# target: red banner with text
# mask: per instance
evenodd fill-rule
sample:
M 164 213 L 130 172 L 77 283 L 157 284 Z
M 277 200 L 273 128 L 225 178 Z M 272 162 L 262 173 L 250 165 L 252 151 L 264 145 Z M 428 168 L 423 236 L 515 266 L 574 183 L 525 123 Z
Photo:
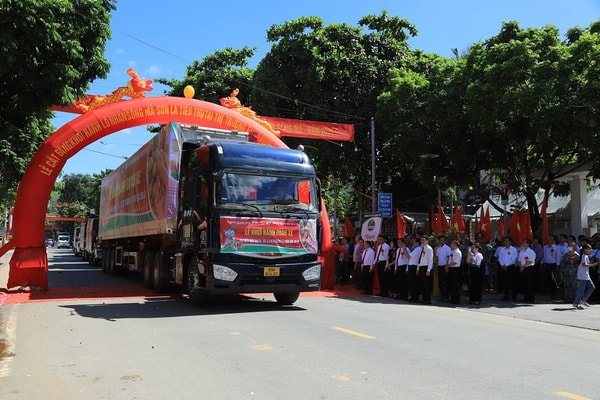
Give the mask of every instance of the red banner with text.
M 280 131 L 282 137 L 296 137 L 312 139 L 325 139 L 335 141 L 354 141 L 354 126 L 351 124 L 346 124 L 293 119 L 260 116 L 260 118 L 270 123 L 273 129 Z
M 221 252 L 226 253 L 247 253 L 258 254 L 262 253 L 266 256 L 284 253 L 316 254 L 318 250 L 316 231 L 316 220 L 307 220 L 272 218 L 232 217 L 222 216 L 220 220 Z

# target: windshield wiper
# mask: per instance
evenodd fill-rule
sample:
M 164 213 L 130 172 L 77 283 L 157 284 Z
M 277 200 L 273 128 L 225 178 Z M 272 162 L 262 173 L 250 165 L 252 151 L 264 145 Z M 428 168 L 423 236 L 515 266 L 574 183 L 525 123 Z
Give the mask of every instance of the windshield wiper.
M 229 202 L 227 203 L 221 204 L 220 208 L 235 210 L 246 210 L 249 208 L 257 211 L 259 215 L 259 216 L 263 218 L 263 214 L 259 207 L 253 204 L 243 203 L 233 202 Z M 229 206 L 233 206 L 234 207 L 229 207 Z

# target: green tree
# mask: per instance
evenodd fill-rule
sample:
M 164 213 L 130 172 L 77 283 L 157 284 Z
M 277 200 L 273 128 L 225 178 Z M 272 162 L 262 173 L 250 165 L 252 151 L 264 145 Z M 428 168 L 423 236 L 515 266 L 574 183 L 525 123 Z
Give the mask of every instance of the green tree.
M 195 98 L 214 103 L 219 103 L 219 99 L 228 95 L 235 87 L 249 87 L 252 79 L 253 70 L 247 67 L 248 61 L 254 54 L 255 48 L 244 47 L 243 49 L 237 50 L 230 48 L 219 50 L 200 61 L 196 61 L 190 66 L 188 66 L 186 75 L 183 80 L 166 79 L 162 78 L 156 81 L 172 88 L 168 95 L 182 97 L 184 86 L 191 85 L 195 90 Z M 242 89 L 240 97 L 242 103 L 247 95 Z
M 345 23 L 324 25 L 323 20 L 317 17 L 304 17 L 273 26 L 267 31 L 267 38 L 272 44 L 271 49 L 260 62 L 254 74 L 251 104 L 259 114 L 292 118 L 355 124 L 355 145 L 338 145 L 322 141 L 294 140 L 286 138 L 286 142 L 293 148 L 300 142 L 320 149 L 313 156 L 320 172 L 348 182 L 353 182 L 358 189 L 370 187 L 370 140 L 367 134 L 370 129 L 370 119 L 377 111 L 377 98 L 387 82 L 387 71 L 392 68 L 403 66 L 410 62 L 411 54 L 406 41 L 417 34 L 416 28 L 404 19 L 388 15 L 385 10 L 379 15 L 369 15 L 362 18 L 355 27 Z M 395 169 L 381 153 L 377 151 L 378 174 L 377 181 L 381 183 L 389 182 L 389 173 Z M 387 140 L 388 132 L 383 131 L 377 134 L 377 148 Z
M 3 28 L 0 32 L 0 107 L 0 158 L 3 168 L 0 178 L 0 202 L 11 202 L 18 183 L 29 161 L 41 142 L 53 132 L 50 120 L 53 114 L 47 110 L 53 104 L 67 105 L 85 94 L 90 82 L 97 78 L 105 78 L 110 65 L 103 55 L 106 42 L 110 37 L 110 11 L 115 9 L 115 0 L 3 0 L 0 4 L 0 24 Z
M 382 145 L 382 151 L 396 167 L 398 181 L 414 178 L 421 189 L 413 192 L 416 201 L 410 204 L 411 209 L 426 211 L 432 203 L 436 203 L 438 192 L 442 193 L 453 187 L 469 185 L 479 175 L 477 170 L 464 168 L 463 158 L 454 159 L 452 151 L 453 145 L 447 137 L 454 136 L 459 137 L 466 132 L 464 113 L 460 101 L 462 87 L 455 82 L 459 81 L 460 61 L 448 59 L 434 54 L 425 54 L 415 51 L 412 66 L 394 69 L 389 72 L 389 87 L 379 95 L 377 118 L 381 123 L 383 130 L 389 132 L 389 139 Z M 430 201 L 422 201 L 428 197 Z
M 451 173 L 439 173 L 455 182 L 460 182 L 461 175 L 452 175 L 452 171 L 460 171 L 475 184 L 477 170 L 508 170 L 508 185 L 511 190 L 525 195 L 533 226 L 539 222 L 539 212 L 535 197 L 539 188 L 550 189 L 557 179 L 587 162 L 598 163 L 594 151 L 598 143 L 598 79 L 600 70 L 594 61 L 599 54 L 598 22 L 585 29 L 574 29 L 568 32 L 568 41 L 561 41 L 557 28 L 549 25 L 542 28 L 521 29 L 516 22 L 504 23 L 499 33 L 483 42 L 474 44 L 465 56 L 454 61 L 454 66 L 445 62 L 446 67 L 438 67 L 412 74 L 408 71 L 395 72 L 393 83 L 388 95 L 382 97 L 382 110 L 392 113 L 387 120 L 388 125 L 405 118 L 408 122 L 397 140 L 409 147 L 416 137 L 422 145 L 419 153 L 440 153 L 440 167 L 448 166 Z
M 57 181 L 51 196 L 48 209 L 48 213 L 64 217 L 92 217 L 97 216 L 100 208 L 100 188 L 102 179 L 112 171 L 108 169 L 99 173 L 91 175 L 87 174 L 68 174 L 63 176 L 61 180 Z M 57 222 L 56 225 L 62 230 L 70 232 L 74 229 L 74 222 Z

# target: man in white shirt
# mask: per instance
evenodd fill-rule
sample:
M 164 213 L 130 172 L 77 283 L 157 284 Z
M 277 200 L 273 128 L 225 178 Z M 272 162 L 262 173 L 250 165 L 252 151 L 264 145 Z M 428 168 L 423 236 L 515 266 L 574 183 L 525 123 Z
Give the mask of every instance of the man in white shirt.
M 518 263 L 521 273 L 521 278 L 523 283 L 524 297 L 524 302 L 529 303 L 535 303 L 535 266 L 536 254 L 531 247 L 531 241 L 528 239 L 524 239 L 523 244 L 523 250 L 519 255 Z
M 408 300 L 408 288 L 407 279 L 409 256 L 409 250 L 407 246 L 405 238 L 400 238 L 397 242 L 397 248 L 395 258 L 395 289 L 397 298 L 403 300 Z
M 377 253 L 376 257 L 377 263 L 377 271 L 380 291 L 379 296 L 384 297 L 388 297 L 389 295 L 390 286 L 389 275 L 386 271 L 386 266 L 388 262 L 389 253 L 391 248 L 387 242 L 385 236 L 380 234 L 377 238 Z
M 557 250 L 558 242 L 558 236 L 554 235 L 550 238 L 552 242 L 547 244 L 543 247 L 542 270 L 542 294 L 546 294 L 549 295 L 550 299 L 554 299 L 556 291 L 556 281 L 555 276 L 560 260 L 558 260 Z
M 423 236 L 420 241 L 421 247 L 421 254 L 418 263 L 417 275 L 419 280 L 422 297 L 422 304 L 431 304 L 431 287 L 430 278 L 433 267 L 433 261 L 434 255 L 433 248 L 428 243 L 427 237 Z
M 364 243 L 362 238 L 359 234 L 355 238 L 355 242 L 353 252 L 353 259 L 354 265 L 353 280 L 355 285 L 357 289 L 362 289 L 362 283 L 361 279 L 362 271 L 362 254 L 364 250 Z
M 448 263 L 451 251 L 450 247 L 446 243 L 446 237 L 443 235 L 439 235 L 437 238 L 437 244 L 435 249 L 436 271 L 438 275 L 438 285 L 440 293 L 442 300 L 447 300 L 449 296 L 447 285 L 446 267 Z
M 498 259 L 500 287 L 502 288 L 504 296 L 503 296 L 502 300 L 509 300 L 509 295 L 512 300 L 516 302 L 519 285 L 519 270 L 516 265 L 518 256 L 517 249 L 513 246 L 509 237 L 505 237 L 503 241 L 503 245 L 496 250 L 496 254 Z
M 418 302 L 419 298 L 419 283 L 417 275 L 418 266 L 419 260 L 421 256 L 421 248 L 419 239 L 414 238 L 412 246 L 412 249 L 409 254 L 408 270 L 407 275 L 407 280 L 410 294 L 409 301 L 414 303 Z
M 450 296 L 450 300 L 452 304 L 460 304 L 460 287 L 461 283 L 460 276 L 460 270 L 462 259 L 462 254 L 458 246 L 458 241 L 452 240 L 451 245 L 450 243 L 451 252 L 449 256 L 449 262 L 445 268 L 447 275 L 448 290 Z
M 363 293 L 368 295 L 372 295 L 373 291 L 373 277 L 374 269 L 376 266 L 376 257 L 375 253 L 373 249 L 373 241 L 364 241 L 364 249 L 362 259 L 362 271 Z

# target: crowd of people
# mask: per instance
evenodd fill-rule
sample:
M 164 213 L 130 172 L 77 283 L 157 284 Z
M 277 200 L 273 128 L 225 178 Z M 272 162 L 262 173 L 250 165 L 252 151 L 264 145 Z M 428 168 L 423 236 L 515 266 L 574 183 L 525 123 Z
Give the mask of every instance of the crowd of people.
M 600 251 L 600 239 L 562 235 L 552 236 L 549 243 L 543 246 L 538 238 L 525 239 L 518 246 L 508 236 L 485 244 L 482 235 L 478 234 L 473 241 L 468 236 L 448 238 L 444 235 L 430 236 L 408 236 L 390 241 L 383 235 L 379 235 L 376 241 L 366 241 L 359 235 L 354 238 L 338 238 L 336 257 L 336 283 L 353 284 L 365 294 L 374 295 L 374 281 L 378 281 L 379 296 L 390 297 L 415 303 L 430 304 L 434 292 L 440 300 L 459 305 L 463 293 L 468 294 L 469 304 L 480 305 L 483 292 L 497 293 L 501 301 L 535 303 L 537 296 L 543 296 L 549 300 L 569 302 L 577 309 L 582 309 L 596 300 L 594 291 L 599 279 Z

